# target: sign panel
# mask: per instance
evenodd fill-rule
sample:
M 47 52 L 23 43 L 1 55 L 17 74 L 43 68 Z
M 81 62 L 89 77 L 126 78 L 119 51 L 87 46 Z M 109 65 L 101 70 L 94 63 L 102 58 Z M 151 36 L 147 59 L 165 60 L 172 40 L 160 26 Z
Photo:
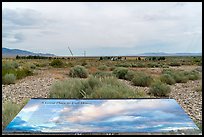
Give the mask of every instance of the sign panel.
M 190 118 L 179 105 L 174 99 L 94 99 L 84 99 L 80 100 L 76 99 L 31 99 L 26 105 L 10 123 L 5 129 L 5 132 L 14 133 L 26 132 L 31 133 L 144 133 L 175 132 L 179 130 L 198 130 L 198 128 Z

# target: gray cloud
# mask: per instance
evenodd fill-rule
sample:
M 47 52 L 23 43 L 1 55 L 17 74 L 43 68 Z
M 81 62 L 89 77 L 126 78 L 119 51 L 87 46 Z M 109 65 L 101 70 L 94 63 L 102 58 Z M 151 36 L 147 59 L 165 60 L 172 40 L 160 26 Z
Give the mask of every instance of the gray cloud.
M 198 3 L 170 3 L 21 3 L 8 3 L 4 6 L 3 13 L 3 39 L 4 43 L 9 40 L 4 38 L 10 38 L 10 41 L 14 40 L 16 34 L 21 34 L 21 45 L 11 45 L 16 47 L 23 46 L 28 50 L 34 47 L 39 50 L 49 52 L 55 52 L 59 55 L 67 55 L 67 51 L 63 50 L 67 48 L 67 44 L 68 42 L 73 50 L 77 50 L 78 53 L 82 53 L 86 49 L 92 51 L 92 53 L 98 49 L 112 49 L 112 53 L 116 47 L 119 55 L 123 51 L 117 49 L 127 49 L 128 53 L 132 54 L 138 51 L 150 52 L 147 49 L 153 49 L 156 51 L 163 48 L 163 52 L 175 51 L 177 49 L 181 52 L 186 49 L 194 51 L 202 50 L 201 41 L 199 38 L 196 46 L 185 47 L 194 39 L 194 35 L 202 35 L 202 4 Z M 161 48 L 162 45 L 156 46 L 158 43 L 165 45 Z

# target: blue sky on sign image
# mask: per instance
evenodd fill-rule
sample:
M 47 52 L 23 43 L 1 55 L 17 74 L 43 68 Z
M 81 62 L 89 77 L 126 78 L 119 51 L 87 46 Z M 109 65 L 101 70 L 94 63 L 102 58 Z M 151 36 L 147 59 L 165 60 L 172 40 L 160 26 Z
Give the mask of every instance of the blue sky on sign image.
M 87 55 L 91 56 L 114 55 L 131 55 L 152 52 L 182 53 L 186 52 L 197 53 L 202 53 L 202 2 L 177 2 L 153 3 L 149 2 L 119 3 L 93 3 L 95 2 L 85 3 L 81 2 L 73 3 L 68 2 L 66 3 L 58 3 L 52 2 L 48 3 L 40 2 L 2 2 L 2 41 L 3 47 L 14 49 L 19 49 L 28 50 L 33 52 L 50 53 L 61 56 L 65 56 L 69 55 L 68 46 L 72 49 L 74 55 L 82 56 L 85 50 Z
M 113 100 L 64 100 L 50 99 L 52 100 L 44 99 L 32 99 L 20 112 L 6 128 L 5 131 L 12 132 L 16 131 L 17 132 L 46 132 L 44 133 L 51 132 L 168 132 L 172 130 L 195 129 L 199 129 L 190 118 L 184 111 L 177 103 L 174 99 L 142 99 L 120 100 L 121 99 Z M 81 104 L 82 101 L 85 104 Z

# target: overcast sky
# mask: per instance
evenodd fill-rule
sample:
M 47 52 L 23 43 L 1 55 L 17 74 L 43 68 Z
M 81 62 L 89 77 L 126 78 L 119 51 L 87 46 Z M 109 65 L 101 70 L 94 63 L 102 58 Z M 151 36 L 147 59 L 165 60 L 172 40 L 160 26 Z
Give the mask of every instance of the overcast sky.
M 32 51 L 32 52 L 51 53 L 58 55 L 70 55 L 68 48 L 69 45 L 74 55 L 83 55 L 85 50 L 87 56 L 116 55 L 131 55 L 149 52 L 165 52 L 169 53 L 188 52 L 202 52 L 202 2 L 187 2 L 153 3 L 147 2 L 143 3 L 139 2 L 129 3 L 120 3 L 102 3 L 98 2 L 86 3 L 79 2 L 75 3 L 49 2 L 51 3 L 37 2 L 2 2 L 2 19 L 3 25 L 2 36 L 3 40 L 2 43 L 4 47 L 13 49 L 14 48 Z

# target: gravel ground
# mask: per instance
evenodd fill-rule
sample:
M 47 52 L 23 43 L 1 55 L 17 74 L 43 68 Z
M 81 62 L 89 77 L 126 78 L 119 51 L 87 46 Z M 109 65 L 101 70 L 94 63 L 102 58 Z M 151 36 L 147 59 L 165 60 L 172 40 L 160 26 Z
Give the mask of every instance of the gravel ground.
M 16 84 L 6 85 L 2 85 L 2 102 L 8 101 L 8 100 L 18 104 L 22 102 L 23 99 L 32 98 L 47 98 L 50 90 L 50 86 L 57 80 L 65 79 L 64 78 L 64 74 L 60 72 L 55 73 L 53 73 L 57 71 L 40 70 L 36 70 L 38 74 L 33 76 L 30 76 L 18 81 L 17 82 Z M 187 83 L 177 83 L 174 85 L 170 85 L 171 89 L 170 98 L 174 98 L 181 106 L 190 117 L 195 121 L 196 121 L 202 125 L 202 91 L 196 91 L 196 88 L 200 87 L 202 84 L 202 79 L 198 80 L 192 81 L 188 81 Z M 132 86 L 130 82 L 123 80 L 119 80 L 127 84 L 129 87 L 137 89 L 142 90 L 147 93 L 148 93 L 149 89 L 148 87 L 142 87 Z M 201 69 L 201 74 L 202 72 L 202 67 Z M 148 97 L 150 97 L 149 94 Z
M 24 99 L 31 98 L 46 98 L 48 97 L 49 89 L 51 85 L 54 81 L 56 81 L 53 75 L 53 73 L 49 73 L 45 70 L 43 71 L 38 71 L 38 74 L 33 76 L 29 76 L 16 82 L 16 84 L 6 85 L 2 85 L 2 99 L 3 103 L 6 101 L 11 101 L 15 103 L 20 104 Z

